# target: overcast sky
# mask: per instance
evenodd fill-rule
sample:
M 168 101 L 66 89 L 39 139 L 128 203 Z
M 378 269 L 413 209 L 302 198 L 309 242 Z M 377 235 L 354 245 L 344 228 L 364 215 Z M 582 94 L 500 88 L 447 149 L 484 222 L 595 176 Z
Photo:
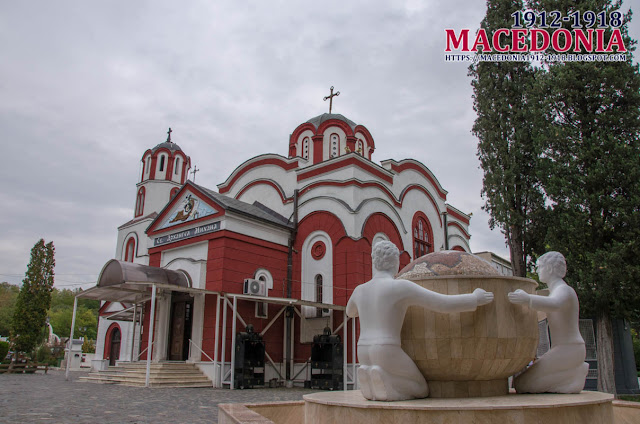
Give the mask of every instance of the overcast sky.
M 329 110 L 323 99 L 332 85 L 342 93 L 335 100 L 333 110 L 368 128 L 377 142 L 373 160 L 414 158 L 430 168 L 448 192 L 448 203 L 471 214 L 472 251 L 490 250 L 508 258 L 503 235 L 488 228 L 488 217 L 481 209 L 482 174 L 476 155 L 477 140 L 469 133 L 475 117 L 466 63 L 444 63 L 445 28 L 476 30 L 486 10 L 483 1 L 325 1 L 321 2 L 247 1 L 43 1 L 4 1 L 0 13 L 0 123 L 2 150 L 0 173 L 0 281 L 20 283 L 26 270 L 30 249 L 40 237 L 56 245 L 56 286 L 60 288 L 90 287 L 104 263 L 115 255 L 117 227 L 132 218 L 142 152 L 165 140 L 168 126 L 173 129 L 172 140 L 181 146 L 198 168 L 197 182 L 214 190 L 241 162 L 260 153 L 288 154 L 288 137 L 298 124 Z M 631 27 L 632 38 L 640 38 L 638 16 Z

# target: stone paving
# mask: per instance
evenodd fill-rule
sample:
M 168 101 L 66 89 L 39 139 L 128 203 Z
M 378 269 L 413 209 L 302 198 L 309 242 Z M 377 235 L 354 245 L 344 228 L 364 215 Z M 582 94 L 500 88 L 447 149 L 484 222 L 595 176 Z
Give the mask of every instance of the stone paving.
M 154 388 L 132 387 L 117 385 L 79 382 L 77 378 L 87 372 L 71 372 L 71 381 L 66 381 L 64 371 L 50 370 L 48 374 L 0 374 L 0 423 L 162 423 L 217 423 L 218 403 L 242 403 L 272 401 L 301 400 L 303 395 L 317 391 L 299 388 L 255 389 L 236 390 L 205 388 Z

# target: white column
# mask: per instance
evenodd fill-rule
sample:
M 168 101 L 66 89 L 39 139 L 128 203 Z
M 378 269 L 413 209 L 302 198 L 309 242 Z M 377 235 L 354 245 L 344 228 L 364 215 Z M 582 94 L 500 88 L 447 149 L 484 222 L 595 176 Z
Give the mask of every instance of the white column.
M 237 310 L 237 298 L 238 297 L 234 296 L 233 301 L 233 310 L 232 333 L 231 364 L 230 387 L 232 391 L 234 388 L 234 383 L 235 371 L 234 373 L 235 365 L 234 367 L 235 361 L 235 348 L 236 332 Z
M 153 347 L 153 343 L 154 323 L 155 317 L 156 295 L 156 286 L 154 283 L 152 286 L 152 295 L 151 304 L 150 319 L 148 341 L 147 353 L 146 370 L 145 383 L 145 387 L 149 387 L 151 358 Z
M 222 338 L 221 361 L 220 379 L 220 383 L 219 387 L 222 387 L 222 383 L 224 379 L 224 370 L 226 351 L 226 333 L 227 311 L 227 300 L 226 296 L 222 299 L 223 315 Z
M 216 309 L 215 328 L 214 351 L 214 387 L 222 387 L 218 383 L 219 379 L 218 376 L 220 372 L 220 366 L 218 363 L 219 334 L 220 314 L 220 296 L 219 292 L 216 296 Z
M 74 331 L 76 318 L 77 308 L 77 297 L 74 297 L 74 303 L 70 335 L 68 347 L 67 358 L 67 363 L 65 375 L 65 380 L 69 380 L 70 365 L 71 361 L 73 341 Z
M 137 303 L 134 303 L 133 310 L 133 316 L 131 332 L 130 341 L 131 339 L 131 347 L 130 362 L 134 362 L 134 349 L 135 341 L 136 323 Z
M 290 330 L 289 338 L 290 342 L 289 348 L 290 358 L 290 376 L 292 379 L 290 384 L 294 385 L 293 384 L 293 378 L 295 369 L 294 368 L 295 361 L 294 356 L 294 343 L 295 345 L 294 337 L 295 331 L 294 333 L 295 323 L 295 314 L 293 314 L 291 318 L 290 325 L 289 331 Z
M 343 338 L 344 342 L 343 347 L 343 390 L 346 391 L 348 390 L 347 383 L 347 348 L 346 350 L 347 344 L 347 338 L 348 318 L 346 314 L 346 309 L 343 313 L 343 320 L 344 318 L 343 327 Z
M 356 361 L 356 323 L 355 318 L 352 318 L 352 336 L 351 334 L 352 342 L 352 369 L 353 375 L 352 373 L 353 383 L 353 389 L 356 390 L 358 386 L 357 382 Z

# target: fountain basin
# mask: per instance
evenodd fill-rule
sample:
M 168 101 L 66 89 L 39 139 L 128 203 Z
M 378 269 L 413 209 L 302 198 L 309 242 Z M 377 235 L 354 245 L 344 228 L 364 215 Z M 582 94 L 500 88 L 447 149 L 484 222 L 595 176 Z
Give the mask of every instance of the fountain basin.
M 416 364 L 427 381 L 430 389 L 430 397 L 439 398 L 492 396 L 502 396 L 508 394 L 508 378 L 521 371 L 535 356 L 539 338 L 536 312 L 526 306 L 510 304 L 506 294 L 517 289 L 534 294 L 538 284 L 531 279 L 499 275 L 486 261 L 464 252 L 439 252 L 424 256 L 411 263 L 400 272 L 399 278 L 408 279 L 423 287 L 436 292 L 449 295 L 471 293 L 478 287 L 494 293 L 494 301 L 471 312 L 453 313 L 438 313 L 419 307 L 410 307 L 406 314 L 401 334 L 402 347 Z

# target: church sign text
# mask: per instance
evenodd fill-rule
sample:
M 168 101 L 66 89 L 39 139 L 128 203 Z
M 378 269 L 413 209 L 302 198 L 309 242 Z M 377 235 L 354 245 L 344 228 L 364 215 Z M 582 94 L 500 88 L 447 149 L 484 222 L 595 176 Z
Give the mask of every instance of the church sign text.
M 193 228 L 167 235 L 154 238 L 154 247 L 157 246 L 182 240 L 212 232 L 220 230 L 220 221 L 218 221 L 213 223 Z

